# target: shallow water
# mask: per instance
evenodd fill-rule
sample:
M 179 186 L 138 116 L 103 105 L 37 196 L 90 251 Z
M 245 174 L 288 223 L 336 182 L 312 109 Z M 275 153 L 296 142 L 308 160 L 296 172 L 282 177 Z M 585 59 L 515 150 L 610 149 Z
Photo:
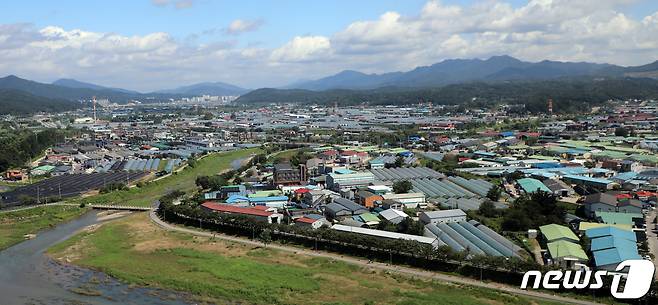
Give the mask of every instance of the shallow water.
M 36 238 L 21 243 L 0 252 L 0 304 L 4 305 L 23 304 L 156 304 L 168 305 L 190 304 L 185 295 L 177 296 L 174 292 L 156 289 L 133 287 L 122 283 L 110 277 L 103 273 L 69 265 L 60 264 L 47 257 L 44 252 L 51 246 L 67 239 L 83 228 L 98 222 L 96 212 L 90 212 L 79 218 L 38 234 Z

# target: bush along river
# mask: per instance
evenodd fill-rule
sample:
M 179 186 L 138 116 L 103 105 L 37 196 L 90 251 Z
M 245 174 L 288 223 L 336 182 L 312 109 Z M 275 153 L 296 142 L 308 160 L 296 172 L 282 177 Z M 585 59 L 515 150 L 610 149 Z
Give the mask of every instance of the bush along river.
M 137 305 L 148 304 L 175 305 L 192 303 L 186 295 L 170 291 L 140 287 L 125 284 L 103 273 L 75 266 L 58 263 L 44 254 L 48 248 L 69 238 L 81 229 L 99 222 L 96 212 L 89 212 L 79 218 L 67 223 L 61 224 L 50 230 L 40 232 L 34 239 L 25 241 L 0 252 L 0 304 L 5 305 L 33 304 L 38 305 L 45 304 L 133 304 Z

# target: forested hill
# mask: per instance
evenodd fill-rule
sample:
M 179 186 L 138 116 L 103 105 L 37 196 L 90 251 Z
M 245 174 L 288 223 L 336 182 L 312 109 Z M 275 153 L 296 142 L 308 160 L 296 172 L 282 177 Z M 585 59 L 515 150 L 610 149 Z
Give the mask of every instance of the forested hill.
M 5 89 L 0 89 L 0 114 L 29 114 L 37 112 L 57 112 L 73 110 L 82 107 L 81 103 L 60 99 L 54 99 L 32 95 L 28 93 L 19 90 Z
M 435 104 L 450 105 L 476 103 L 480 105 L 494 103 L 525 104 L 528 110 L 534 112 L 542 112 L 546 110 L 546 102 L 548 98 L 553 98 L 555 111 L 563 113 L 584 110 L 611 99 L 622 99 L 633 98 L 642 99 L 649 98 L 654 99 L 658 98 L 658 80 L 644 78 L 568 78 L 555 80 L 527 81 L 478 82 L 449 85 L 435 88 L 400 88 L 390 87 L 367 90 L 347 90 L 341 89 L 321 91 L 315 91 L 296 89 L 257 89 L 242 96 L 235 102 L 243 104 L 284 103 L 326 104 L 353 105 L 366 102 L 372 105 L 397 104 L 412 104 L 421 101 L 431 101 Z

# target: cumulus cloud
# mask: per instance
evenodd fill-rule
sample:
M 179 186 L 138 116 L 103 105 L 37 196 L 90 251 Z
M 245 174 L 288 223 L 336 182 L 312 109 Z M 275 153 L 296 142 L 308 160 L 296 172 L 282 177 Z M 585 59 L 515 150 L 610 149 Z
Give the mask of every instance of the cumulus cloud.
M 271 55 L 271 59 L 276 62 L 304 62 L 314 60 L 320 60 L 330 54 L 331 44 L 329 38 L 321 36 L 297 36 L 289 42 L 281 47 L 274 50 Z
M 605 62 L 623 65 L 644 64 L 658 59 L 658 12 L 646 12 L 646 16 L 634 17 L 622 13 L 634 0 L 531 0 L 523 6 L 515 7 L 504 1 L 483 0 L 469 5 L 444 4 L 440 1 L 428 1 L 416 14 L 406 15 L 391 11 L 371 20 L 357 20 L 331 35 L 301 34 L 276 47 L 248 44 L 237 40 L 212 42 L 191 40 L 178 40 L 163 32 L 132 36 L 64 28 L 53 26 L 38 28 L 28 24 L 0 24 L 0 74 L 16 74 L 40 80 L 51 80 L 62 77 L 73 77 L 108 85 L 144 90 L 158 89 L 191 82 L 221 80 L 249 87 L 284 85 L 296 80 L 322 77 L 348 68 L 373 73 L 406 70 L 451 58 L 486 58 L 490 56 L 506 54 L 528 61 L 551 60 Z M 262 22 L 258 20 L 235 20 L 222 31 L 234 35 L 258 29 Z M 152 4 L 172 7 L 185 0 L 153 0 Z
M 236 19 L 229 24 L 229 26 L 223 29 L 224 33 L 231 35 L 237 35 L 248 32 L 256 31 L 264 24 L 264 20 L 260 19 L 252 20 L 248 20 Z

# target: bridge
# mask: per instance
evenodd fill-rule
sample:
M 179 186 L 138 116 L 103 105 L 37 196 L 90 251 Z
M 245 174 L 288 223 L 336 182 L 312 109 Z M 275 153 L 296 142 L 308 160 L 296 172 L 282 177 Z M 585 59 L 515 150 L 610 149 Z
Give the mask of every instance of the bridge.
M 152 209 L 151 207 L 130 206 L 116 205 L 106 205 L 94 204 L 90 204 L 89 206 L 94 209 L 105 210 L 119 210 L 140 211 L 148 211 Z

